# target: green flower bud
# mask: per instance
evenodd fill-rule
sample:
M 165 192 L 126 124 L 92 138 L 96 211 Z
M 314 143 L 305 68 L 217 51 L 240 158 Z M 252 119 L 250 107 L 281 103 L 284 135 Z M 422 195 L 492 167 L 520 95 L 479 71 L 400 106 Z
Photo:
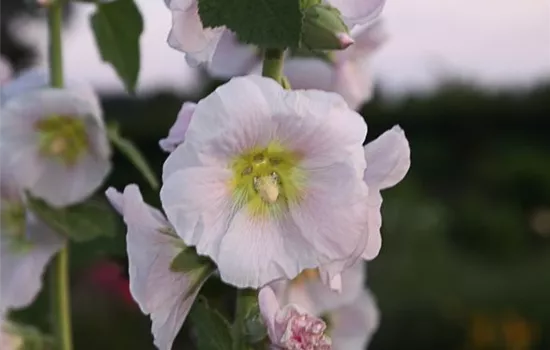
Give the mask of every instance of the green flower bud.
M 305 10 L 302 28 L 301 46 L 311 50 L 343 50 L 355 42 L 349 34 L 349 31 L 341 16 L 340 12 L 335 8 L 325 5 L 314 5 Z

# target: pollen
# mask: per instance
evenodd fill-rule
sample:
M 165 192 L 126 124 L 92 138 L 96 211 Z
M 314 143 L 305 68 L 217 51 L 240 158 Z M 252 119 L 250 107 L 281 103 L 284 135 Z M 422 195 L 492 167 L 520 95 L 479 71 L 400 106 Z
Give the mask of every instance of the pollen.
M 254 148 L 235 158 L 232 164 L 233 176 L 231 183 L 234 199 L 237 207 L 247 206 L 252 216 L 276 216 L 281 214 L 287 209 L 289 204 L 300 200 L 304 186 L 305 178 L 303 170 L 299 166 L 300 158 L 298 154 L 287 149 L 277 142 L 271 142 L 264 148 Z

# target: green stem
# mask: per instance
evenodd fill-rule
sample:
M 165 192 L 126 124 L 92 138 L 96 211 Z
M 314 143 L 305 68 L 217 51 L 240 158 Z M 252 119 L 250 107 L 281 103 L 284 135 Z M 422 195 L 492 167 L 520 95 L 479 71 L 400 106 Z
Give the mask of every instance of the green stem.
M 68 267 L 68 245 L 60 251 L 54 259 L 50 276 L 51 280 L 51 306 L 55 325 L 54 334 L 56 339 L 57 349 L 62 350 L 73 350 L 72 339 L 70 303 Z
M 245 290 L 237 290 L 236 302 L 235 309 L 235 316 L 232 329 L 233 334 L 232 335 L 233 343 L 232 350 L 239 350 L 243 349 L 245 340 L 244 333 L 244 323 L 247 309 L 246 300 Z
M 262 75 L 266 77 L 270 77 L 275 80 L 279 83 L 282 83 L 282 75 L 284 60 L 284 50 L 280 49 L 266 49 L 264 52 Z
M 54 323 L 54 331 L 57 349 L 62 350 L 73 350 L 72 339 L 70 301 L 68 269 L 69 271 L 69 257 L 68 246 L 65 246 L 57 255 L 53 260 L 51 267 L 50 279 L 51 287 L 51 305 Z M 50 77 L 50 85 L 53 87 L 62 88 L 64 84 L 63 80 L 62 40 L 63 8 L 63 2 L 59 0 L 55 0 L 48 8 L 49 59 Z

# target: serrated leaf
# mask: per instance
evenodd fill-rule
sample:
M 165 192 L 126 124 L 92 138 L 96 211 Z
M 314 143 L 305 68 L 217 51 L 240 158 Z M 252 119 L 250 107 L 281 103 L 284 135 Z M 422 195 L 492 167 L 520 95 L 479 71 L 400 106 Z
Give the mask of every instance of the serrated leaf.
M 303 15 L 300 6 L 300 2 L 296 0 L 199 0 L 199 13 L 204 27 L 214 27 L 225 26 L 235 32 L 240 40 L 245 43 L 255 44 L 263 48 L 276 48 L 297 47 L 300 42 Z
M 99 2 L 96 3 L 96 11 L 90 18 L 91 25 L 93 30 L 97 46 L 103 60 L 110 63 L 123 81 L 126 88 L 130 93 L 134 93 L 138 78 L 140 67 L 140 53 L 139 40 L 143 30 L 143 20 L 140 12 L 133 0 L 117 0 L 109 3 Z
M 63 208 L 54 208 L 49 206 L 45 201 L 27 195 L 28 202 L 27 203 L 32 212 L 53 229 L 71 239 L 78 242 L 85 242 L 99 237 L 106 236 L 111 237 L 115 235 L 117 227 L 117 216 L 113 211 L 111 207 L 105 200 L 97 198 L 93 198 L 79 204 Z
M 190 317 L 196 334 L 197 346 L 197 350 L 231 350 L 232 346 L 232 340 L 229 322 L 216 310 L 209 307 L 207 300 L 203 297 L 198 297 L 190 312 Z
M 172 261 L 170 267 L 171 271 L 176 272 L 180 272 L 185 273 L 194 270 L 196 270 L 208 265 L 213 265 L 210 259 L 206 257 L 198 255 L 195 250 L 191 247 L 187 247 L 180 252 Z
M 120 135 L 118 125 L 112 124 L 107 127 L 107 134 L 110 140 L 113 144 L 123 155 L 127 157 L 132 164 L 137 168 L 150 185 L 155 190 L 159 188 L 159 184 L 155 174 L 144 157 L 136 146 L 129 140 Z

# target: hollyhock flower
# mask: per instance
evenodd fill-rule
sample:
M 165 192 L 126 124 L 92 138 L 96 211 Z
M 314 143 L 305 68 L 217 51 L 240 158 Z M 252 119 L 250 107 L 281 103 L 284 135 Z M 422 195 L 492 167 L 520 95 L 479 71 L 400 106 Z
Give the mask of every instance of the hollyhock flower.
M 186 244 L 196 247 L 198 254 L 208 256 L 217 264 L 222 281 L 236 286 L 257 288 L 279 278 L 291 279 L 304 269 L 317 267 L 335 260 L 357 258 L 367 246 L 366 215 L 367 186 L 362 179 L 365 168 L 363 144 L 367 128 L 362 117 L 347 106 L 339 95 L 318 91 L 286 91 L 272 79 L 254 76 L 233 79 L 197 104 L 183 143 L 172 152 L 164 164 L 161 200 L 167 217 Z
M 284 67 L 284 73 L 293 88 L 298 89 L 317 89 L 339 93 L 344 98 L 351 108 L 356 109 L 372 97 L 373 83 L 369 65 L 371 56 L 382 44 L 386 38 L 381 21 L 371 25 L 362 26 L 352 29 L 351 34 L 355 40 L 355 44 L 344 50 L 332 52 L 331 61 L 310 57 L 295 57 L 288 60 Z
M 75 204 L 89 197 L 101 184 L 111 168 L 110 157 L 111 153 L 102 116 L 99 100 L 89 88 L 82 86 L 73 86 L 69 84 L 67 89 L 48 88 L 43 85 L 45 76 L 31 72 L 11 82 L 4 88 L 3 97 L 7 99 L 2 103 L 0 131 L 0 148 L 2 165 L 10 169 L 22 188 L 29 191 L 32 195 L 43 199 L 52 206 L 59 207 Z
M 166 5 L 172 14 L 172 27 L 168 36 L 168 43 L 172 48 L 186 53 L 186 59 L 189 64 L 194 67 L 202 63 L 208 63 L 208 69 L 217 77 L 223 78 L 246 74 L 253 66 L 257 52 L 249 45 L 235 45 L 236 41 L 235 34 L 225 27 L 207 28 L 203 27 L 198 10 L 198 0 L 165 0 Z M 327 0 L 325 2 L 341 11 L 344 20 L 349 27 L 358 24 L 366 24 L 371 22 L 382 12 L 385 0 L 369 0 L 365 1 L 355 0 Z
M 170 267 L 175 257 L 185 249 L 180 239 L 171 234 L 172 228 L 162 213 L 144 202 L 138 187 L 132 184 L 127 186 L 122 194 L 110 187 L 106 192 L 107 197 L 118 212 L 122 214 L 127 227 L 127 245 L 129 264 L 130 292 L 144 314 L 150 315 L 152 322 L 152 330 L 155 345 L 162 350 L 169 350 L 183 323 L 201 287 L 210 275 L 212 271 L 205 267 L 195 267 L 184 273 L 180 272 L 173 272 Z
M 1 203 L 0 262 L 0 314 L 4 314 L 11 309 L 18 309 L 26 307 L 32 303 L 42 288 L 42 278 L 47 265 L 51 259 L 64 245 L 65 239 L 51 230 L 30 212 L 25 208 L 25 204 L 18 189 L 15 185 L 13 177 L 3 169 L 0 179 L 1 187 Z
M 352 302 L 342 306 L 325 315 L 328 326 L 326 333 L 331 337 L 334 350 L 362 350 L 366 348 L 370 342 L 372 337 L 378 328 L 380 320 L 380 314 L 372 293 L 368 290 L 363 290 L 357 298 Z
M 379 313 L 372 295 L 369 291 L 364 289 L 365 275 L 366 271 L 364 262 L 359 262 L 342 273 L 342 281 L 343 287 L 341 293 L 335 292 L 322 283 L 318 272 L 314 270 L 307 270 L 301 273 L 298 277 L 291 281 L 277 281 L 271 284 L 280 304 L 291 304 L 298 305 L 313 315 L 321 317 L 327 322 L 327 328 L 325 332 L 332 340 L 332 348 L 336 350 L 363 350 L 379 325 Z
M 167 152 L 173 152 L 177 146 L 183 142 L 185 138 L 185 134 L 188 128 L 194 111 L 196 107 L 196 103 L 185 102 L 182 106 L 177 116 L 177 118 L 174 124 L 170 129 L 169 134 L 166 138 L 159 141 L 159 144 L 162 149 Z
M 275 348 L 294 350 L 331 350 L 331 339 L 324 334 L 326 326 L 323 320 L 312 315 L 298 306 L 293 304 L 289 304 L 281 308 L 273 290 L 268 286 L 261 288 L 259 295 L 259 305 L 261 314 L 268 331 L 269 338 Z
M 368 205 L 368 209 L 367 213 L 368 221 L 369 242 L 362 256 L 365 260 L 372 260 L 377 256 L 380 250 L 382 241 L 380 231 L 382 223 L 381 209 L 382 201 L 382 197 L 380 191 L 394 186 L 404 178 L 410 167 L 410 149 L 408 141 L 403 130 L 398 125 L 394 127 L 366 145 L 364 148 L 367 167 L 364 173 L 364 180 L 369 188 Z

